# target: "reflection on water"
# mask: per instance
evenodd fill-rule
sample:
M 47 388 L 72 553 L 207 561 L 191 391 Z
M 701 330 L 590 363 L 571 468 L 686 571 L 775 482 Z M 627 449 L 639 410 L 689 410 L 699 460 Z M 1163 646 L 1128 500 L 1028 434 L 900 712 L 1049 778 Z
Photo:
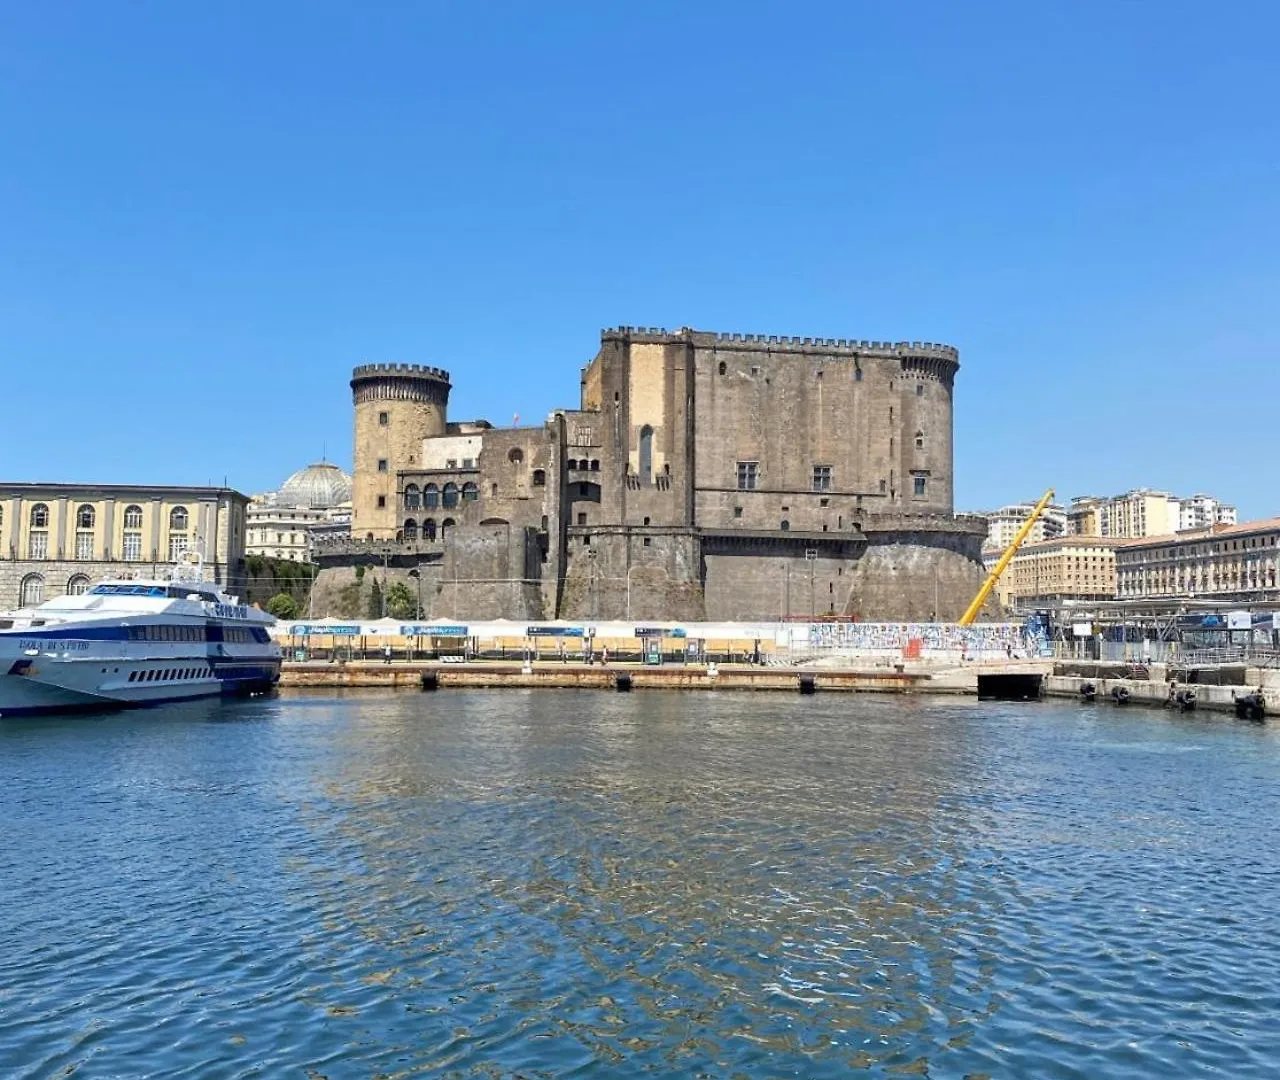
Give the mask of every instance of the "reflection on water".
M 1151 712 L 830 696 L 500 692 L 310 697 L 186 707 L 100 719 L 0 724 L 6 844 L 0 846 L 0 984 L 0 1074 L 179 1075 L 458 1076 L 847 1076 L 854 1068 L 885 1076 L 1273 1076 L 1280 1070 L 1276 869 L 1280 745 L 1269 731 L 1220 719 L 1182 720 Z

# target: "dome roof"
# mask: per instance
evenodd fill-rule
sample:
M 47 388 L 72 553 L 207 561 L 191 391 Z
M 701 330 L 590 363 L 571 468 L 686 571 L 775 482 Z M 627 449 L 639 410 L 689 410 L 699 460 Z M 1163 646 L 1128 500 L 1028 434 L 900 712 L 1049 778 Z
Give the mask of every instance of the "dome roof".
M 279 505 L 323 509 L 351 501 L 352 485 L 350 476 L 329 461 L 312 464 L 290 475 L 279 490 L 278 499 Z

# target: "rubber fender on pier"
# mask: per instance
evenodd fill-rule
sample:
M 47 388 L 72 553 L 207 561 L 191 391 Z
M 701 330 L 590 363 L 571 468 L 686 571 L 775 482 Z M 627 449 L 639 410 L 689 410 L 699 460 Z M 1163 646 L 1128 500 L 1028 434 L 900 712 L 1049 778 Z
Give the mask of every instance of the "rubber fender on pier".
M 438 689 L 438 673 L 434 671 L 425 671 L 421 673 L 421 691 L 434 691 Z
M 615 687 L 618 692 L 630 692 L 632 689 L 632 677 L 630 673 L 624 672 L 619 672 L 615 677 Z
M 798 687 L 800 695 L 811 695 L 816 693 L 817 689 L 816 677 L 811 674 L 800 674 L 798 677 Z

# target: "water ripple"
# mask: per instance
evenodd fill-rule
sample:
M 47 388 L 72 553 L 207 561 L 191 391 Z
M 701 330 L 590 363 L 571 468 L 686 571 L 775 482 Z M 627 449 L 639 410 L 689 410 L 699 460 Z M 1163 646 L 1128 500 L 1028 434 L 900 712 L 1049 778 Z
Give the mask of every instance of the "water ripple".
M 7 837 L 0 849 L 0 1076 L 184 1077 L 672 1076 L 1189 1077 L 1280 1075 L 1280 947 L 1275 830 L 1280 821 L 1280 739 L 1251 724 L 1079 708 L 731 695 L 513 693 L 382 696 L 356 694 L 162 710 L 95 721 L 0 722 L 0 801 Z

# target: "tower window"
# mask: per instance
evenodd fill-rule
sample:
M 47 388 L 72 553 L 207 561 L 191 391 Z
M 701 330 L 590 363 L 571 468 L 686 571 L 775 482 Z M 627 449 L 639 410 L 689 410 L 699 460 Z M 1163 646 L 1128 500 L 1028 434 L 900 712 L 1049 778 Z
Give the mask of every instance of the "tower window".
M 377 459 L 377 471 L 380 473 L 386 473 L 388 470 L 388 459 Z
M 812 490 L 817 491 L 827 491 L 831 490 L 832 482 L 832 466 L 828 465 L 814 465 L 812 472 Z
M 915 497 L 920 498 L 926 496 L 926 477 L 922 476 L 915 476 L 913 479 L 913 492 Z
M 639 436 L 639 470 L 641 483 L 648 484 L 652 481 L 652 448 L 654 432 L 652 426 L 646 425 L 641 428 Z
M 735 506 L 733 509 L 733 514 L 734 518 L 742 518 L 743 514 L 743 508 L 740 506 Z
M 386 495 L 377 495 L 377 508 L 386 508 Z
M 381 426 L 387 426 L 389 423 L 389 413 L 385 411 L 381 411 L 378 415 L 378 424 Z
M 759 466 L 757 462 L 741 462 L 737 462 L 737 486 L 739 490 L 753 490 L 757 488 Z
M 545 486 L 546 482 L 546 475 L 545 470 L 538 469 L 533 472 L 532 482 L 534 486 Z
M 924 448 L 924 436 L 922 431 L 918 430 L 915 435 L 915 447 L 919 450 Z

